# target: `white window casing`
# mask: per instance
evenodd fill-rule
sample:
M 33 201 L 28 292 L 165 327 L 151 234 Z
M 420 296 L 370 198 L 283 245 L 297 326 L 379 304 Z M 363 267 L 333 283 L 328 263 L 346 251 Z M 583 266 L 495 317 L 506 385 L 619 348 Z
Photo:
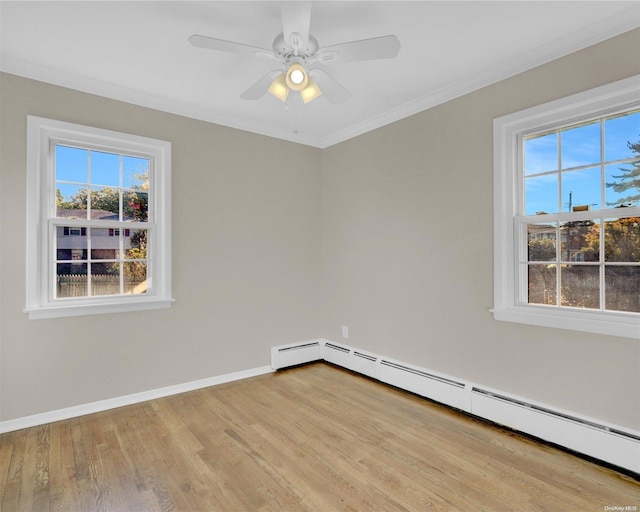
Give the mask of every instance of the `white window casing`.
M 26 311 L 30 319 L 34 319 L 135 311 L 170 307 L 172 302 L 171 281 L 171 144 L 165 141 L 33 116 L 27 116 L 27 188 L 26 287 Z M 52 290 L 55 282 L 53 237 L 57 226 L 85 225 L 98 227 L 100 222 L 89 219 L 85 222 L 56 218 L 55 199 L 56 181 L 52 147 L 59 143 L 73 145 L 98 151 L 110 151 L 136 155 L 149 159 L 149 216 L 143 227 L 149 231 L 147 272 L 148 288 L 147 293 L 57 298 Z M 127 223 L 127 228 L 136 229 L 136 223 Z M 121 226 L 114 224 L 103 227 L 117 229 Z
M 524 285 L 518 257 L 522 248 L 518 244 L 526 244 L 526 238 L 520 230 L 527 227 L 522 220 L 523 187 L 522 172 L 522 140 L 524 135 L 542 131 L 564 124 L 577 123 L 602 115 L 634 109 L 640 107 L 640 75 L 494 119 L 494 307 L 492 311 L 496 320 L 640 339 L 640 313 L 608 311 L 529 304 L 522 300 Z M 623 210 L 603 208 L 598 214 L 591 213 L 591 217 L 640 216 L 640 206 L 631 206 Z M 562 221 L 562 213 L 544 216 L 551 221 Z M 582 214 L 572 214 L 578 219 Z

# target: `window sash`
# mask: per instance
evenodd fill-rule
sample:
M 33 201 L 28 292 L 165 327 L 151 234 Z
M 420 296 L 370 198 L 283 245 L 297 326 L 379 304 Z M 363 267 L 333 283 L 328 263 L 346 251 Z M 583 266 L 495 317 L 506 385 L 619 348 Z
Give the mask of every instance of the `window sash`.
M 528 268 L 530 264 L 539 265 L 550 264 L 561 270 L 563 265 L 599 267 L 599 308 L 586 308 L 594 312 L 610 312 L 636 316 L 640 316 L 640 313 L 614 310 L 607 308 L 605 277 L 605 267 L 623 266 L 632 267 L 640 267 L 640 262 L 634 261 L 607 261 L 605 255 L 605 231 L 608 220 L 632 217 L 640 217 L 640 207 L 626 207 L 624 208 L 612 208 L 590 211 L 527 216 L 515 216 L 514 221 L 514 238 L 517 242 L 517 247 L 514 253 L 518 277 L 515 290 L 515 304 L 519 306 L 549 307 L 574 309 L 574 306 L 562 305 L 559 296 L 561 288 L 561 272 L 556 271 L 556 300 L 554 305 L 530 302 L 529 295 Z M 574 221 L 593 221 L 599 225 L 599 254 L 598 261 L 579 261 L 563 258 L 561 231 L 562 225 Z M 555 232 L 555 256 L 553 260 L 533 261 L 529 259 L 528 250 L 528 226 L 537 224 L 553 224 Z
M 103 263 L 116 262 L 120 264 L 120 293 L 110 295 L 115 298 L 129 295 L 124 292 L 123 281 L 122 265 L 128 262 L 145 261 L 147 275 L 145 296 L 157 296 L 156 291 L 153 286 L 154 257 L 155 223 L 118 221 L 107 221 L 76 219 L 68 219 L 55 217 L 48 220 L 49 225 L 48 232 L 48 243 L 50 258 L 48 269 L 48 288 L 47 293 L 48 301 L 52 304 L 59 303 L 68 303 L 73 301 L 86 302 L 94 298 L 91 294 L 91 287 L 90 283 L 87 296 L 75 297 L 57 297 L 56 291 L 57 285 L 57 265 L 67 261 L 57 258 L 57 235 L 59 227 L 77 228 L 82 230 L 86 239 L 87 262 Z M 106 231 L 109 239 L 118 239 L 118 258 L 104 259 L 92 257 L 92 229 Z M 124 239 L 130 236 L 130 230 L 145 230 L 147 235 L 147 254 L 145 259 L 127 258 L 123 247 Z M 87 276 L 95 274 L 87 272 Z M 115 234 L 119 230 L 119 234 Z

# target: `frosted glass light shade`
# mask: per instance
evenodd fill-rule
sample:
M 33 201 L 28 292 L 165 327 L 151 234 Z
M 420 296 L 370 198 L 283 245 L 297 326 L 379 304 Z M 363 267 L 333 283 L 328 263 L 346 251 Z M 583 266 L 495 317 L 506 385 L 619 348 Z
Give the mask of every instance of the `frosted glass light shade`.
M 301 96 L 305 104 L 311 101 L 321 95 L 322 93 L 318 85 L 312 77 L 308 77 L 308 83 L 306 87 L 300 91 Z
M 268 89 L 271 94 L 283 102 L 285 102 L 287 98 L 289 89 L 288 90 L 286 79 L 286 74 L 282 73 L 272 82 Z

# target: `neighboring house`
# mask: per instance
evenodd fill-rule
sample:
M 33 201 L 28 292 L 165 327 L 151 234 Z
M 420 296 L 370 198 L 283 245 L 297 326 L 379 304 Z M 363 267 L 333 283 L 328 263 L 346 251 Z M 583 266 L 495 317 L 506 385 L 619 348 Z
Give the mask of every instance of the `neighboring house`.
M 86 272 L 86 267 L 83 267 L 88 257 L 88 240 L 86 227 L 57 226 L 57 243 L 56 252 L 58 261 L 71 261 L 67 264 L 63 263 L 58 263 L 58 274 L 73 274 Z M 125 251 L 132 248 L 131 239 L 131 229 L 123 229 L 122 248 L 120 244 L 120 229 L 108 228 L 95 228 L 91 228 L 91 260 L 117 260 L 120 249 Z M 91 209 L 91 220 L 118 221 L 118 213 L 96 209 Z M 57 209 L 58 217 L 73 219 L 85 218 L 86 210 L 78 209 Z

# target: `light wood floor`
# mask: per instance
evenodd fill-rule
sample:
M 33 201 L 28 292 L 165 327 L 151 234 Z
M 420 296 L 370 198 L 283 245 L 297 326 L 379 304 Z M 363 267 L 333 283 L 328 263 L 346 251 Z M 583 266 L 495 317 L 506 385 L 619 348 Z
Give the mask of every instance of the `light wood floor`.
M 91 512 L 98 511 L 187 511 L 210 512 L 258 511 L 321 512 L 344 511 L 527 511 L 600 512 L 617 507 L 640 511 L 640 484 L 627 476 L 403 392 L 323 363 L 302 367 L 79 418 L 0 435 L 0 508 L 2 512 L 35 511 Z

